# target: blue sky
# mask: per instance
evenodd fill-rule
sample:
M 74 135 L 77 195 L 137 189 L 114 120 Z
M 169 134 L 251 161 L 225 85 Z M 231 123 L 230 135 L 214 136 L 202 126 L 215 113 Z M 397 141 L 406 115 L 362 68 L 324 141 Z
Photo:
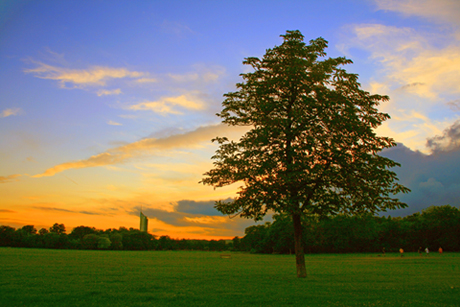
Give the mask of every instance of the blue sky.
M 150 219 L 149 230 L 156 234 L 169 234 L 174 237 L 200 237 L 204 238 L 241 236 L 252 221 L 225 218 L 212 208 L 213 200 L 235 196 L 236 186 L 216 190 L 198 184 L 202 174 L 211 168 L 211 158 L 216 148 L 210 141 L 213 137 L 227 135 L 237 137 L 243 131 L 221 126 L 215 114 L 220 110 L 223 94 L 235 89 L 240 73 L 249 71 L 242 63 L 244 57 L 264 55 L 265 50 L 281 43 L 280 35 L 287 30 L 300 30 L 307 41 L 321 36 L 329 41 L 328 56 L 346 56 L 355 63 L 346 67 L 347 71 L 359 74 L 362 87 L 372 93 L 389 95 L 391 100 L 380 108 L 393 117 L 377 130 L 380 134 L 392 137 L 401 145 L 385 154 L 404 164 L 397 170 L 401 181 L 414 191 L 403 197 L 410 207 L 390 214 L 410 214 L 432 205 L 459 205 L 460 189 L 459 153 L 460 71 L 460 2 L 453 0 L 427 1 L 356 0 L 352 1 L 2 1 L 0 8 L 0 224 L 18 227 L 29 224 L 47 228 L 55 222 L 63 223 L 70 229 L 81 224 L 101 228 L 138 227 L 137 211 L 142 207 Z

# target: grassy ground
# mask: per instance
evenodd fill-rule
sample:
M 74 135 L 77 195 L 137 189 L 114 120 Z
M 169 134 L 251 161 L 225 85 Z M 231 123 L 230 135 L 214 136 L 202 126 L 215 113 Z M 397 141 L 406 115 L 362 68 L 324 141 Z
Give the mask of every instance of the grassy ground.
M 0 248 L 0 306 L 211 306 L 409 306 L 460 306 L 460 253 L 433 254 L 428 257 L 421 257 L 417 254 L 407 254 L 403 259 L 395 254 L 388 254 L 384 257 L 373 254 L 325 255 L 307 255 L 307 279 L 295 278 L 295 256 L 283 255 L 256 255 L 240 253 L 231 253 L 232 259 L 221 259 L 221 253 L 209 252 L 144 252 L 55 250 Z

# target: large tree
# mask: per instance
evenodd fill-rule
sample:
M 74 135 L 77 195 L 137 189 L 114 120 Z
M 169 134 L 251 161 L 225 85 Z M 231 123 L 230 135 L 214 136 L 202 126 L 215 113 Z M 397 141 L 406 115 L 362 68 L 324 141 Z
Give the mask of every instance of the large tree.
M 343 57 L 325 59 L 327 43 L 322 37 L 311 41 L 309 45 L 305 44 L 303 35 L 298 31 L 286 31 L 281 45 L 267 50 L 262 59 L 251 57 L 245 59 L 243 63 L 252 67 L 252 72 L 241 74 L 244 81 L 236 85 L 238 90 L 224 95 L 223 109 L 218 115 L 225 124 L 233 126 L 248 126 L 248 131 L 236 142 L 223 137 L 216 137 L 219 147 L 214 156 L 214 168 L 204 174 L 203 183 L 217 188 L 239 182 L 243 183 L 234 201 L 218 201 L 215 207 L 224 214 L 238 214 L 243 217 L 260 220 L 268 211 L 292 215 L 294 225 L 297 277 L 306 277 L 301 221 L 302 215 L 324 215 L 370 213 L 407 206 L 392 196 L 408 189 L 397 183 L 396 174 L 388 169 L 400 164 L 377 154 L 383 149 L 397 145 L 393 139 L 376 135 L 374 129 L 390 116 L 377 110 L 379 103 L 389 100 L 387 96 L 373 95 L 361 89 L 356 74 L 347 73 L 341 66 L 353 62 Z

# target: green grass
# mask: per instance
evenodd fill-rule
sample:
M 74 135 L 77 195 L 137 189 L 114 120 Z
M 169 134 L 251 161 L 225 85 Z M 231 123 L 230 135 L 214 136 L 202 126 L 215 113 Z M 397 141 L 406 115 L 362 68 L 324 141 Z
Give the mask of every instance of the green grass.
M 374 254 L 320 255 L 307 255 L 307 279 L 295 278 L 295 257 L 287 255 L 257 255 L 241 253 L 232 253 L 232 259 L 221 259 L 219 252 L 149 252 L 57 250 L 0 248 L 0 306 L 226 306 L 460 306 L 460 253 L 435 254 L 425 257 L 408 253 L 403 259 L 394 253 L 382 258 Z

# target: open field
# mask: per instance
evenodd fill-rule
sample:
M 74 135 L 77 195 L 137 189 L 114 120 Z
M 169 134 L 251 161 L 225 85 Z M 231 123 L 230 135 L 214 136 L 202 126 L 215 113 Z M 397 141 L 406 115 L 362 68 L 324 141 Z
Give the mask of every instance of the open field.
M 232 253 L 229 259 L 221 258 L 218 252 L 147 252 L 59 250 L 0 248 L 0 306 L 287 306 L 291 305 L 302 306 L 460 306 L 460 253 L 431 254 L 429 258 L 409 253 L 403 259 L 395 254 L 387 254 L 385 258 L 374 254 L 306 255 L 308 279 L 296 279 L 295 274 L 295 257 L 288 255 L 259 255 L 239 253 Z

